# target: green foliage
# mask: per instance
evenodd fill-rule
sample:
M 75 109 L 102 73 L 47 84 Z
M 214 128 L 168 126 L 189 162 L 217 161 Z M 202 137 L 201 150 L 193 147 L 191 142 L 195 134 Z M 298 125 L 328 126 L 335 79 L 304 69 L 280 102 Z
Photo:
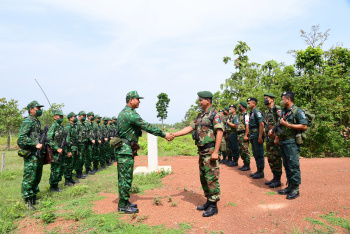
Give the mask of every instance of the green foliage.
M 225 203 L 224 207 L 230 206 L 234 206 L 234 207 L 238 205 L 233 202 L 231 202 L 226 204 Z
M 161 118 L 160 119 L 162 122 L 162 126 L 163 124 L 163 120 L 167 118 L 167 109 L 169 105 L 170 99 L 169 99 L 167 94 L 165 93 L 161 93 L 157 96 L 158 98 L 158 102 L 156 103 L 156 107 L 158 114 L 157 113 L 157 118 Z
M 41 125 L 44 126 L 50 126 L 54 120 L 53 117 L 53 111 L 58 109 L 62 109 L 65 105 L 63 103 L 61 104 L 52 103 L 52 105 L 48 110 L 44 110 L 47 108 L 43 108 L 43 113 L 41 117 L 39 117 L 40 122 L 41 120 Z M 63 126 L 67 125 L 69 121 L 68 120 L 66 115 L 64 115 L 62 124 Z M 63 114 L 67 114 L 69 113 L 65 113 Z
M 70 213 L 68 214 L 67 219 L 73 219 L 75 221 L 81 221 L 79 220 L 85 219 L 91 216 L 93 212 L 91 208 L 82 208 L 80 207 L 74 210 Z
M 157 196 L 156 195 L 153 201 L 153 205 L 158 205 L 156 206 L 162 205 L 162 203 L 161 198 L 160 198 Z
M 341 227 L 346 229 L 346 230 L 350 231 L 350 219 L 346 219 L 339 217 L 335 216 L 335 213 L 333 212 L 329 212 L 328 214 L 324 215 L 320 215 L 320 217 L 324 219 L 330 223 L 337 226 L 341 226 Z
M 39 216 L 37 217 L 39 218 L 46 224 L 53 223 L 57 217 L 57 214 L 54 212 L 57 210 L 54 206 L 53 208 L 53 202 L 50 200 L 46 201 L 43 201 L 42 203 L 43 207 Z
M 275 195 L 277 195 L 277 192 L 270 191 L 266 193 L 266 194 L 270 196 Z
M 179 226 L 181 230 L 188 230 L 192 229 L 192 226 L 190 222 L 187 222 L 183 223 L 179 223 Z

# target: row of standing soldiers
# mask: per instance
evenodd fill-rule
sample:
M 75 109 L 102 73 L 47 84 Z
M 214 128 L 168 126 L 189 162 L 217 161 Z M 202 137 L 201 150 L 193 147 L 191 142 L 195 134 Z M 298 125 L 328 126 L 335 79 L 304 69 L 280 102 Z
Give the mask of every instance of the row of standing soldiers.
M 67 115 L 69 122 L 65 127 L 62 126 L 63 118 L 63 114 L 61 110 L 54 110 L 54 121 L 45 133 L 41 130 L 41 124 L 37 117 L 42 115 L 42 106 L 36 101 L 32 101 L 27 107 L 29 114 L 23 121 L 20 129 L 17 143 L 21 149 L 18 154 L 24 158 L 24 173 L 21 192 L 24 199 L 30 208 L 34 208 L 37 199 L 36 195 L 39 191 L 39 185 L 42 176 L 43 164 L 51 163 L 50 182 L 50 191 L 55 192 L 61 192 L 62 190 L 58 188 L 58 184 L 64 175 L 66 186 L 72 186 L 76 183 L 80 183 L 78 179 L 85 179 L 88 175 L 92 175 L 101 170 L 105 169 L 116 161 L 115 149 L 110 146 L 109 142 L 111 138 L 117 135 L 116 128 L 116 117 L 111 118 L 105 117 L 102 118 L 92 112 L 87 113 L 80 111 L 77 116 L 73 111 Z M 73 179 L 73 169 L 76 173 L 76 179 Z M 85 174 L 82 173 L 85 166 Z M 51 161 L 49 159 L 51 154 Z

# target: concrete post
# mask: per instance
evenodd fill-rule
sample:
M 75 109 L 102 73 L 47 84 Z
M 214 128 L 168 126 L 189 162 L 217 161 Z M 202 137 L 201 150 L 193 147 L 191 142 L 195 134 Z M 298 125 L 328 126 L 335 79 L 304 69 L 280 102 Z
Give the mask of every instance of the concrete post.
M 158 137 L 148 133 L 147 135 L 148 143 L 148 170 L 149 170 L 153 171 L 158 169 Z

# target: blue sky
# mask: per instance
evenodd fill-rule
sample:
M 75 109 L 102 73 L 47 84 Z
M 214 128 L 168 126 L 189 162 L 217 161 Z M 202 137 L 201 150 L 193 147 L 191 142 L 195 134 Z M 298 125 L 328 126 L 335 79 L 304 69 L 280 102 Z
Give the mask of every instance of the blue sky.
M 145 97 L 137 111 L 146 121 L 154 123 L 158 122 L 156 110 L 157 95 L 162 92 L 167 93 L 171 99 L 166 123 L 174 123 L 182 120 L 187 110 L 197 97 L 196 92 L 203 90 L 218 91 L 233 70 L 233 65 L 225 65 L 222 61 L 223 56 L 231 56 L 237 41 L 244 41 L 253 49 L 248 55 L 252 61 L 263 63 L 271 59 L 289 64 L 293 64 L 293 57 L 285 52 L 291 49 L 303 49 L 307 46 L 299 36 L 300 29 L 310 31 L 311 26 L 320 24 L 321 30 L 331 29 L 329 39 L 322 48 L 327 49 L 331 46 L 342 42 L 344 47 L 350 48 L 350 33 L 348 26 L 350 19 L 350 1 L 307 0 L 269 1 L 254 0 L 244 1 L 130 1 L 102 0 L 98 1 L 82 0 L 71 1 L 55 0 L 28 0 L 24 1 L 2 0 L 0 6 L 0 97 L 17 99 L 22 108 L 35 99 L 47 107 L 48 103 L 33 79 L 38 79 L 52 103 L 65 103 L 64 112 L 93 111 L 103 116 L 116 116 L 125 105 L 125 96 L 128 91 L 137 90 L 141 96 Z

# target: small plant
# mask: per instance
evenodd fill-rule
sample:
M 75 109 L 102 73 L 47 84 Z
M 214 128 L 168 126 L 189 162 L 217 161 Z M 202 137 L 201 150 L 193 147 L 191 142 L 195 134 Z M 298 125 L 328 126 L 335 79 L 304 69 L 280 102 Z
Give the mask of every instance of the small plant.
M 132 194 L 136 194 L 140 192 L 140 188 L 137 186 L 139 185 L 133 184 L 130 191 Z
M 57 216 L 55 213 L 56 209 L 52 207 L 48 207 L 50 208 L 45 208 L 42 212 L 40 216 L 40 219 L 46 224 L 53 223 L 55 220 Z
M 191 224 L 188 222 L 184 222 L 186 223 L 179 223 L 180 229 L 183 230 L 188 230 L 192 228 Z
M 188 191 L 188 188 L 186 187 L 184 187 L 184 191 Z
M 131 220 L 134 220 L 139 216 L 135 213 L 133 213 L 130 217 Z
M 169 194 L 168 198 L 168 202 L 171 202 L 172 200 L 172 198 Z
M 144 215 L 140 217 L 136 220 L 138 221 L 136 222 L 143 223 L 141 222 L 145 220 L 148 219 L 148 216 L 146 215 Z
M 226 204 L 225 203 L 224 207 L 230 206 L 234 206 L 234 207 L 238 205 L 233 202 L 231 202 Z
M 153 204 L 158 206 L 162 204 L 162 203 L 161 199 L 157 196 L 156 196 L 153 201 Z
M 172 203 L 171 204 L 172 207 L 176 207 L 177 206 L 177 202 L 176 201 Z
M 262 204 L 266 203 L 264 201 L 260 201 L 261 205 Z
M 270 196 L 273 195 L 277 195 L 277 192 L 270 191 L 266 193 L 266 194 Z
M 82 185 L 80 186 L 74 186 L 70 192 L 71 192 L 73 196 L 76 196 L 81 195 L 86 193 L 87 191 L 88 186 L 86 185 Z
M 89 217 L 92 213 L 92 209 L 90 208 L 85 209 L 81 208 L 79 208 L 75 210 L 74 209 L 73 213 L 68 216 L 69 218 L 75 220 L 73 221 L 78 221 L 85 218 Z

